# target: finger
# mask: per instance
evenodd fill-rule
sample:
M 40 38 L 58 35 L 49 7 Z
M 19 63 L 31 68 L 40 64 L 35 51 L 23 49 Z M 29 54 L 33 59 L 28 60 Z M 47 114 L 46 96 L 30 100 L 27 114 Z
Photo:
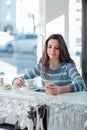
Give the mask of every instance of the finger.
M 50 93 L 52 93 L 52 89 L 50 88 L 46 88 L 46 92 L 47 91 Z
M 55 87 L 52 85 L 48 85 L 50 86 L 46 86 L 46 88 L 53 89 Z
M 18 81 L 15 85 L 19 87 L 23 86 L 21 85 L 23 84 L 19 82 Z
M 24 83 L 24 80 L 21 78 L 17 79 L 21 81 L 20 82 Z
M 47 93 L 52 94 L 52 89 L 48 89 L 47 87 L 46 92 Z

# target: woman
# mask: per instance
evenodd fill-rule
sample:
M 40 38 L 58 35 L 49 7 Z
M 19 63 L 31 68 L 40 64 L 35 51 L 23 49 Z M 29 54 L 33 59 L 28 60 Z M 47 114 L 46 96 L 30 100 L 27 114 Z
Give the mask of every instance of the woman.
M 13 83 L 14 83 L 15 86 L 20 87 L 25 83 L 24 79 L 28 79 L 35 78 L 37 76 L 41 76 L 43 86 L 45 87 L 45 90 L 47 94 L 56 95 L 61 93 L 76 92 L 80 91 L 84 91 L 86 88 L 84 81 L 76 68 L 76 66 L 74 62 L 71 58 L 66 45 L 64 38 L 59 34 L 53 34 L 46 40 L 43 52 L 42 57 L 37 65 L 29 72 L 23 76 L 19 78 L 14 79 Z M 51 81 L 51 83 L 49 84 L 47 84 L 47 81 Z

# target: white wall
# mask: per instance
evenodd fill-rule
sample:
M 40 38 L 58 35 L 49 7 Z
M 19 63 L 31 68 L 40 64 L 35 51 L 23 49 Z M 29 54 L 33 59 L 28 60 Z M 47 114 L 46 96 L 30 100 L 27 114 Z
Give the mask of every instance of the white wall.
M 68 45 L 69 37 L 69 0 L 64 0 L 66 1 L 62 0 L 46 0 L 46 37 L 51 33 L 62 33 L 63 37 L 64 36 L 67 43 Z M 53 26 L 48 25 L 50 24 Z

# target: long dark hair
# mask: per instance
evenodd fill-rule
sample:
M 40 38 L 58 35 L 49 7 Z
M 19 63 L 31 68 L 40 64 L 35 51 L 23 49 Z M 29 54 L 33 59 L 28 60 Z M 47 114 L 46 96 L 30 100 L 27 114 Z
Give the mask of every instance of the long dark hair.
M 39 62 L 42 63 L 42 67 L 45 74 L 46 74 L 49 68 L 49 61 L 48 63 L 49 59 L 49 58 L 47 54 L 48 41 L 52 39 L 57 40 L 58 40 L 58 41 L 60 45 L 60 52 L 59 59 L 60 63 L 65 62 L 69 62 L 74 63 L 74 62 L 71 58 L 68 50 L 67 47 L 66 43 L 62 35 L 58 34 L 52 34 L 52 36 L 51 34 L 45 42 L 43 53 L 41 58 Z

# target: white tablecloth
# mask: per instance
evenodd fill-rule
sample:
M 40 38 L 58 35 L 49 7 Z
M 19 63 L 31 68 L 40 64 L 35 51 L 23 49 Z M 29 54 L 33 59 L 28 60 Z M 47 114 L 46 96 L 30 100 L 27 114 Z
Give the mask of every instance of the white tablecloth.
M 21 103 L 26 104 L 27 101 L 30 105 L 34 105 L 34 106 L 38 104 L 46 104 L 51 106 L 51 112 L 49 126 L 49 130 L 54 130 L 52 129 L 59 130 L 73 130 L 71 129 L 78 130 L 84 130 L 84 124 L 85 120 L 87 120 L 86 112 L 87 98 L 87 92 L 68 93 L 60 94 L 56 96 L 48 95 L 45 94 L 47 93 L 39 92 L 35 92 L 31 90 L 27 90 L 26 88 L 20 88 L 22 89 L 2 90 L 0 92 L 0 102 L 3 99 L 7 104 L 6 99 L 8 99 L 10 103 L 11 102 L 13 101 L 15 104 L 15 101 L 19 101 Z M 74 120 L 75 122 L 72 121 Z M 70 123 L 71 120 L 71 125 Z M 13 115 L 15 115 L 14 113 Z M 82 122 L 83 120 L 83 124 Z M 6 108 L 7 110 L 7 107 Z

